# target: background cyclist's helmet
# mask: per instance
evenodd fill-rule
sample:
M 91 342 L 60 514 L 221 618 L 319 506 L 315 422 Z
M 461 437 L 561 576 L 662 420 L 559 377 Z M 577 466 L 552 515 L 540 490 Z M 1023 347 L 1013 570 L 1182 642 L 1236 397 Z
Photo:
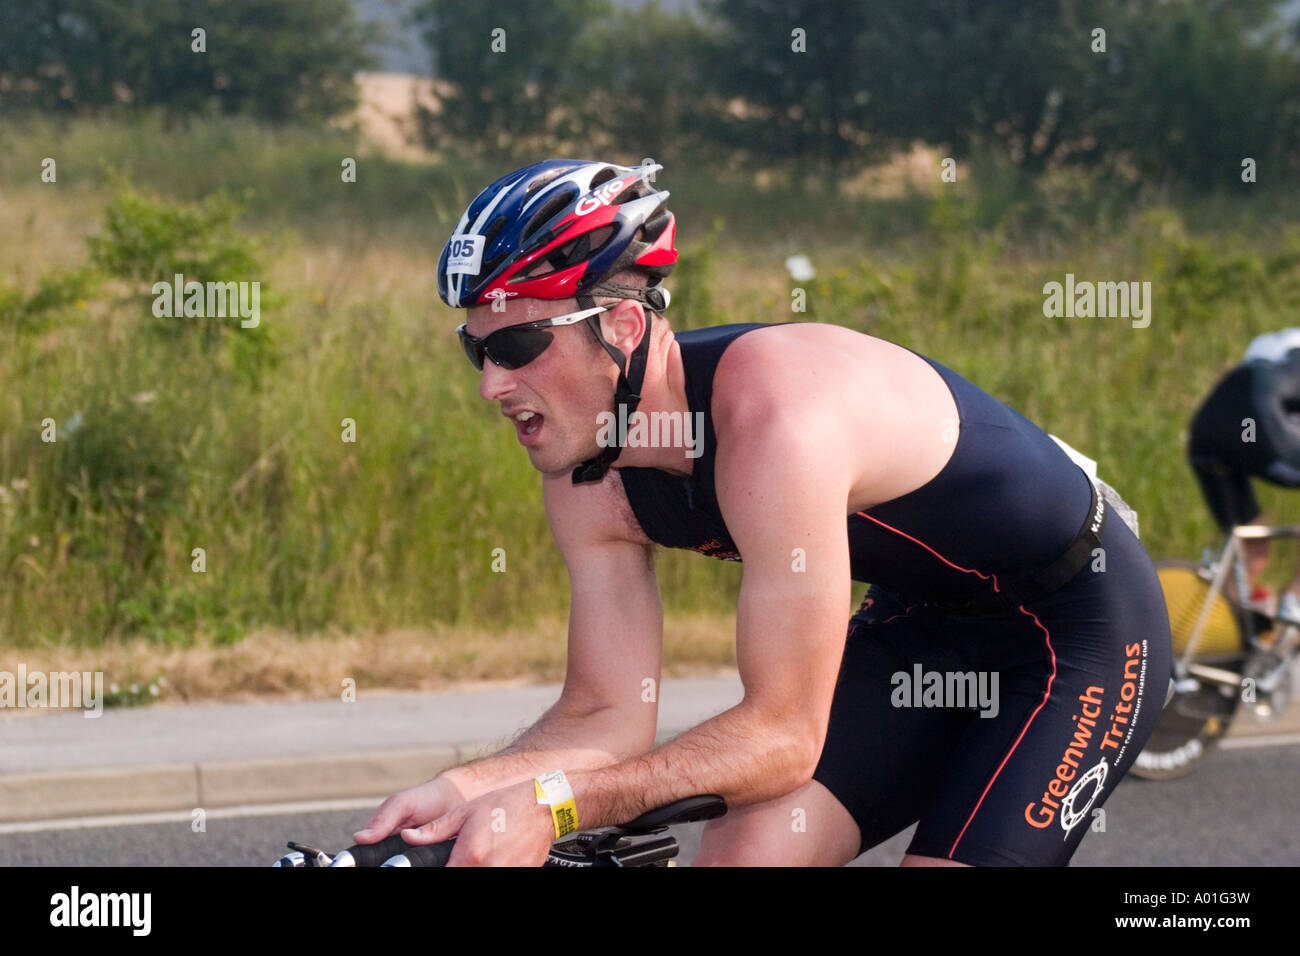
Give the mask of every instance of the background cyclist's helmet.
M 678 255 L 674 246 L 675 220 L 664 204 L 669 194 L 650 183 L 650 176 L 661 167 L 657 164 L 628 167 L 593 161 L 554 159 L 535 163 L 504 176 L 483 190 L 465 211 L 439 257 L 437 274 L 440 297 L 451 307 L 467 308 L 501 298 L 561 299 L 600 294 L 646 299 L 627 287 L 601 287 L 601 280 L 629 268 L 645 272 L 651 289 L 670 273 Z

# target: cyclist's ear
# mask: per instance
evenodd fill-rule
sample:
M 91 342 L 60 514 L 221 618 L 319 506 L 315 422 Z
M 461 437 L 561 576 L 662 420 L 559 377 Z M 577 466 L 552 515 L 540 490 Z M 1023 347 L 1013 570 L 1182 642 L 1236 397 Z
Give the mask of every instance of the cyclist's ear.
M 599 316 L 603 335 L 607 341 L 613 344 L 626 354 L 630 353 L 640 341 L 642 335 L 650 335 L 650 315 L 636 299 L 624 298 L 613 307 Z M 636 334 L 638 322 L 644 327 Z

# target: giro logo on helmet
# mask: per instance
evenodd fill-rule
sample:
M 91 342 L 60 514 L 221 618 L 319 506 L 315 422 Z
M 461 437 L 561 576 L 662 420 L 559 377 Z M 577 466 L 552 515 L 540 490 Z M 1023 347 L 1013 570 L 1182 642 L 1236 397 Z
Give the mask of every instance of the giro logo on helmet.
M 594 191 L 591 195 L 582 198 L 574 207 L 574 214 L 578 216 L 586 215 L 603 205 L 607 205 L 630 184 L 630 178 L 612 180 Z

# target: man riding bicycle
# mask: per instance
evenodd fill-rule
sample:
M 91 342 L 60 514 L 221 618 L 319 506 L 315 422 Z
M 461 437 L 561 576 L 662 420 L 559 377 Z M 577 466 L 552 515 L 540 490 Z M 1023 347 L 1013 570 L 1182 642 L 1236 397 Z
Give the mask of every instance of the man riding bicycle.
M 1283 487 L 1300 487 L 1300 329 L 1286 329 L 1252 339 L 1241 362 L 1219 380 L 1194 415 L 1189 434 L 1188 456 L 1210 510 L 1226 535 L 1237 525 L 1258 523 L 1262 514 L 1249 479 L 1255 477 Z M 1269 539 L 1247 539 L 1243 542 L 1252 601 L 1267 602 L 1271 594 L 1257 584 L 1268 563 Z M 1287 619 L 1300 621 L 1300 571 L 1280 600 Z
M 446 304 L 470 310 L 458 334 L 481 378 L 480 397 L 498 403 L 541 476 L 547 518 L 572 582 L 567 671 L 561 699 L 510 748 L 387 799 L 356 839 L 371 843 L 402 827 L 411 843 L 458 839 L 451 863 L 538 864 L 563 827 L 613 824 L 692 793 L 722 794 L 730 813 L 706 826 L 696 864 L 841 865 L 919 820 L 904 865 L 1066 864 L 1101 806 L 1142 748 L 1161 707 L 1170 671 L 1169 627 L 1158 579 L 1144 549 L 1083 471 L 1045 432 L 939 363 L 889 342 L 827 323 L 735 324 L 675 334 L 664 317 L 676 222 L 650 177 L 659 168 L 552 159 L 515 171 L 483 190 L 462 216 L 438 263 L 439 290 Z M 741 703 L 655 749 L 656 704 L 643 693 L 646 678 L 659 682 L 663 618 L 654 568 L 655 544 L 745 562 L 737 610 L 737 663 L 745 694 Z M 676 442 L 644 441 L 646 420 L 690 426 Z M 850 618 L 852 580 L 873 585 Z

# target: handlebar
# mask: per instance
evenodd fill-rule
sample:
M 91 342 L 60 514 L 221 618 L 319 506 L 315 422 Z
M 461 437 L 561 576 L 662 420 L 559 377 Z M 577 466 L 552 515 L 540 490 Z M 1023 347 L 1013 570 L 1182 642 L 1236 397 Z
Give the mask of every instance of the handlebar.
M 641 840 L 632 838 L 653 836 L 673 825 L 709 820 L 726 814 L 726 803 L 721 796 L 711 794 L 687 797 L 651 810 L 624 824 L 581 831 L 552 847 L 543 866 L 557 867 L 595 867 L 662 866 L 678 854 L 677 840 L 671 836 Z M 292 852 L 281 857 L 272 866 L 294 868 L 337 867 L 410 867 L 446 866 L 456 839 L 425 845 L 410 845 L 396 832 L 375 844 L 355 844 L 332 856 L 314 847 L 291 841 L 287 845 Z

